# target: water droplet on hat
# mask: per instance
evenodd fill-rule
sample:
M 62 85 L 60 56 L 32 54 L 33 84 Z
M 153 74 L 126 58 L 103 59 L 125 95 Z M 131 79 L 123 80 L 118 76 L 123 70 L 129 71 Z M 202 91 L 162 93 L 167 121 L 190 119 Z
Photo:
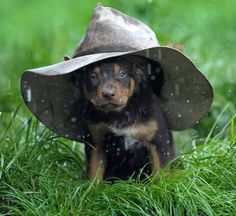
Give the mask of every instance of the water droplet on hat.
M 71 122 L 76 122 L 77 118 L 76 120 L 76 117 L 72 117 L 71 120 Z
M 31 102 L 32 98 L 32 94 L 31 89 L 29 86 L 26 91 L 26 98 L 27 102 Z
M 157 77 L 153 75 L 152 77 L 151 75 L 151 80 L 155 80 L 156 78 Z

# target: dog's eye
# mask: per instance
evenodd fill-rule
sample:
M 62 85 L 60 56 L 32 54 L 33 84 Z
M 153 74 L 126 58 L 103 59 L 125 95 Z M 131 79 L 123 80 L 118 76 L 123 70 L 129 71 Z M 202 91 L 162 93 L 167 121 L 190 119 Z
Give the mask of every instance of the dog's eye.
M 92 80 L 96 80 L 98 75 L 95 73 L 93 73 L 89 75 L 89 79 Z
M 121 79 L 126 77 L 127 75 L 128 74 L 124 71 L 120 71 L 119 74 L 119 78 L 121 78 Z

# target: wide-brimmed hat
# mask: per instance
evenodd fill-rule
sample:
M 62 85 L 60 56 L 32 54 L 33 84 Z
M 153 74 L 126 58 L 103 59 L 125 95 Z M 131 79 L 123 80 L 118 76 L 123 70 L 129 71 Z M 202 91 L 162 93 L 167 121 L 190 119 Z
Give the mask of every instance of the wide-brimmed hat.
M 72 59 L 48 66 L 39 68 L 26 70 L 22 75 L 21 84 L 21 90 L 25 103 L 33 114 L 44 124 L 50 129 L 59 134 L 74 140 L 83 140 L 87 134 L 84 134 L 85 124 L 83 116 L 83 103 L 81 100 L 81 93 L 71 77 L 73 72 L 86 73 L 86 70 L 78 70 L 93 63 L 115 57 L 127 57 L 131 55 L 140 56 L 159 63 L 163 71 L 164 81 L 163 86 L 158 96 L 162 107 L 172 130 L 183 130 L 192 126 L 202 118 L 208 111 L 213 99 L 213 91 L 211 85 L 205 77 L 196 67 L 188 57 L 178 50 L 168 47 L 159 45 L 155 33 L 146 25 L 140 21 L 112 8 L 105 7 L 98 5 L 94 11 L 86 34 L 79 44 Z M 155 90 L 155 80 L 149 83 Z

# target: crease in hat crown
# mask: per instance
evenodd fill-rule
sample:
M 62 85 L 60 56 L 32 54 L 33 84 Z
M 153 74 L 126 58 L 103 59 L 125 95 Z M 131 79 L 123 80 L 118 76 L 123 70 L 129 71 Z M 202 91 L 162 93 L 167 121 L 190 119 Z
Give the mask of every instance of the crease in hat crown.
M 159 46 L 159 44 L 155 34 L 146 24 L 115 9 L 98 5 L 95 9 L 92 16 L 90 23 L 85 36 L 79 44 L 75 52 L 74 57 L 95 53 L 110 52 L 118 51 L 123 52 L 128 51 L 139 50 Z

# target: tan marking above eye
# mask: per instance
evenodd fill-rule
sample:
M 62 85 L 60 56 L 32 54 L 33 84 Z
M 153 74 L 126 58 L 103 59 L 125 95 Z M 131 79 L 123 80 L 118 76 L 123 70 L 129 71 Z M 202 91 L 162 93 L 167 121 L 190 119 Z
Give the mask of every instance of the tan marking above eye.
M 116 64 L 114 64 L 114 73 L 119 73 L 121 68 L 120 69 L 120 65 Z
M 100 68 L 97 66 L 95 66 L 93 70 L 93 72 L 95 72 L 97 74 L 101 73 L 100 72 Z

